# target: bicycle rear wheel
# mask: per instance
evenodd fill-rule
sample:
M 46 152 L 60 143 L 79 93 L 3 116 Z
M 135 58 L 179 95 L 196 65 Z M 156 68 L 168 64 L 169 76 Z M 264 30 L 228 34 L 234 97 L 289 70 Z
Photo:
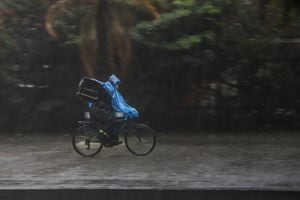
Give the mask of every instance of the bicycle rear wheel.
M 102 142 L 99 139 L 99 134 L 97 130 L 97 129 L 94 128 L 89 126 L 82 126 L 76 130 L 73 136 L 72 141 L 73 148 L 74 148 L 76 152 L 82 156 L 89 157 L 93 156 L 99 153 L 101 150 L 103 146 Z
M 143 156 L 148 154 L 154 149 L 156 142 L 156 135 L 154 131 L 149 127 L 143 124 L 139 124 L 133 128 L 128 132 L 125 135 L 125 144 L 128 150 L 133 154 L 139 156 Z

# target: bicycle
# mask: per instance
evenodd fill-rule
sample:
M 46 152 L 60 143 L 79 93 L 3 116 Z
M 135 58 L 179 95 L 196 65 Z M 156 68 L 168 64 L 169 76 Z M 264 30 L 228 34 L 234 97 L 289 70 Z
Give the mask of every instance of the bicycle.
M 81 125 L 75 132 L 72 139 L 72 144 L 75 150 L 79 155 L 87 157 L 91 157 L 97 155 L 101 151 L 103 147 L 112 147 L 118 145 L 111 145 L 109 137 L 109 134 L 105 131 L 105 127 L 94 121 L 87 119 L 89 120 L 79 121 Z M 128 151 L 137 156 L 143 156 L 148 154 L 154 150 L 156 143 L 156 133 L 148 126 L 144 124 L 140 124 L 134 125 L 131 120 L 127 120 L 121 119 L 121 125 L 118 131 L 118 135 L 124 134 L 124 141 Z

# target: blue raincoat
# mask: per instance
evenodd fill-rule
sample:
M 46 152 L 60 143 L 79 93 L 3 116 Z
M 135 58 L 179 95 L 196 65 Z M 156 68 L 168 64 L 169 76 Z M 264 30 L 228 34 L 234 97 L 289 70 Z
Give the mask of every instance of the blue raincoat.
M 133 107 L 127 104 L 125 100 L 122 95 L 118 92 L 117 87 L 120 83 L 120 79 L 114 75 L 111 75 L 108 81 L 104 82 L 99 81 L 95 79 L 108 93 L 112 99 L 112 106 L 116 112 L 122 112 L 125 116 L 125 118 L 135 118 L 139 116 L 139 114 L 137 110 Z

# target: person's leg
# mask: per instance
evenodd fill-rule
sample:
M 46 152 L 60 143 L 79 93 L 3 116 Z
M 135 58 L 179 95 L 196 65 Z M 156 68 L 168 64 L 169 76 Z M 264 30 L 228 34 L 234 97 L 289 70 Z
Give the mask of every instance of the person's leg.
M 118 121 L 115 117 L 115 112 L 104 104 L 100 104 L 102 103 L 100 102 L 96 105 L 92 106 L 91 110 L 92 116 L 96 121 L 101 122 L 101 124 L 104 124 L 104 131 L 108 133 L 109 137 L 110 141 L 111 139 L 112 144 L 120 144 L 118 134 L 119 127 L 120 125 Z
M 109 134 L 110 132 L 110 137 L 112 141 L 114 144 L 118 144 L 123 143 L 119 141 L 119 134 L 120 122 L 118 120 L 114 119 L 111 123 L 110 131 Z

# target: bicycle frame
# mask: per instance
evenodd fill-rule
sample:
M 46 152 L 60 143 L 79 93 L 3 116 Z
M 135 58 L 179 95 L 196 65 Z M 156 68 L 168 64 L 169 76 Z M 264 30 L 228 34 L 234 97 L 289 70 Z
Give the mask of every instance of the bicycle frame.
M 111 123 L 103 125 L 104 126 L 100 127 L 99 122 L 92 120 L 81 120 L 83 121 L 78 121 L 79 124 L 86 126 L 90 126 L 96 129 L 99 129 L 104 130 L 108 128 L 111 124 Z M 118 134 L 129 132 L 131 128 L 131 120 L 129 119 L 127 120 L 122 120 L 122 124 L 120 126 L 117 131 Z

